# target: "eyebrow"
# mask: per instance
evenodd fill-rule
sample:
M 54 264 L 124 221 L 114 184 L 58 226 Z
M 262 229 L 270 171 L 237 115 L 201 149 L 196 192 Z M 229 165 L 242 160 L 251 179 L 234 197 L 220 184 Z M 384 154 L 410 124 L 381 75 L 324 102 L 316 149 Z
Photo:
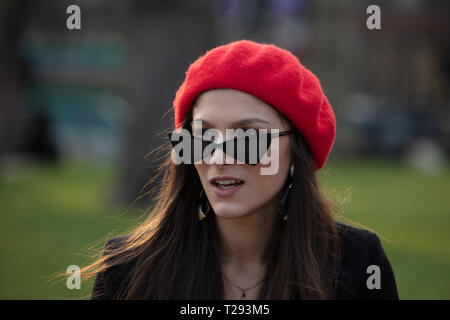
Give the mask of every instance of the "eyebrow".
M 246 125 L 246 124 L 259 122 L 261 123 L 270 124 L 270 122 L 259 118 L 248 118 L 246 119 L 240 120 L 233 123 L 232 124 L 232 125 L 239 126 Z M 212 126 L 208 121 L 201 119 L 196 119 L 192 121 L 195 122 L 201 121 L 201 122 L 208 126 Z

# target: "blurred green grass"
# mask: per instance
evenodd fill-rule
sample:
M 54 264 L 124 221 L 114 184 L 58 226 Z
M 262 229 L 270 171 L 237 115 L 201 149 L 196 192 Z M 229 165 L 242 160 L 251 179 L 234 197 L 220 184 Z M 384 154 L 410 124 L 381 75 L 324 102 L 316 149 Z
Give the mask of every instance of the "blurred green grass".
M 87 256 L 96 251 L 88 251 L 87 247 L 95 243 L 97 249 L 101 249 L 108 236 L 127 232 L 143 219 L 142 212 L 135 210 L 124 213 L 125 208 L 116 208 L 111 200 L 116 174 L 113 166 L 84 165 L 72 163 L 59 166 L 42 163 L 33 163 L 3 167 L 0 179 L 0 299 L 77 299 L 88 298 L 92 289 L 93 279 L 83 281 L 81 290 L 68 290 L 64 280 L 57 282 L 49 282 L 48 276 L 57 272 L 64 272 L 66 267 L 73 264 L 81 266 L 92 260 Z M 416 172 L 397 160 L 352 159 L 330 159 L 318 176 L 327 193 L 349 198 L 343 206 L 345 216 L 373 230 L 390 241 L 381 240 L 393 267 L 401 299 L 450 299 L 450 202 L 449 198 L 450 182 L 450 167 L 438 176 L 427 176 Z
M 8 181 L 0 183 L 0 201 L 1 205 L 0 226 L 0 254 L 1 258 L 0 271 L 0 299 L 81 299 L 89 296 L 93 285 L 93 278 L 81 283 L 81 290 L 68 290 L 64 280 L 57 282 L 47 277 L 55 273 L 64 272 L 69 265 L 77 265 L 81 267 L 92 261 L 88 256 L 95 253 L 95 249 L 89 252 L 88 247 L 93 244 L 99 249 L 103 247 L 104 241 L 108 236 L 122 233 L 138 223 L 138 213 L 130 211 L 124 215 L 125 209 L 114 207 L 112 190 L 115 182 L 115 175 L 112 166 L 105 167 L 70 164 L 58 166 L 41 163 L 37 163 L 3 169 Z

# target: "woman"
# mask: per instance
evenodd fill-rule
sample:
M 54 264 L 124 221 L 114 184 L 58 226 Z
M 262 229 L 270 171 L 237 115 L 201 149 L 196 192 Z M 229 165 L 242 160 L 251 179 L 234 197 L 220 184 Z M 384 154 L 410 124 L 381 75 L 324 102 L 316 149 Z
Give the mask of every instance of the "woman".
M 97 274 L 91 299 L 398 299 L 393 271 L 377 236 L 369 231 L 349 226 L 334 220 L 331 203 L 326 200 L 318 186 L 315 173 L 324 166 L 335 137 L 335 117 L 317 78 L 289 52 L 272 45 L 243 40 L 230 43 L 210 50 L 191 65 L 174 101 L 176 131 L 171 134 L 166 162 L 161 168 L 162 180 L 152 212 L 143 224 L 129 234 L 107 240 L 102 258 L 81 271 L 86 276 Z M 191 141 L 200 141 L 201 150 L 191 150 L 193 156 L 176 163 L 188 151 L 178 152 L 181 140 L 173 137 L 184 129 Z M 223 144 L 232 140 L 244 149 L 244 156 Z M 249 160 L 252 150 L 256 150 L 256 161 Z M 219 134 L 212 138 L 206 134 L 215 130 Z M 230 136 L 230 132 L 242 132 L 235 135 Z M 246 139 L 241 133 L 250 133 Z M 186 143 L 194 148 L 196 143 Z

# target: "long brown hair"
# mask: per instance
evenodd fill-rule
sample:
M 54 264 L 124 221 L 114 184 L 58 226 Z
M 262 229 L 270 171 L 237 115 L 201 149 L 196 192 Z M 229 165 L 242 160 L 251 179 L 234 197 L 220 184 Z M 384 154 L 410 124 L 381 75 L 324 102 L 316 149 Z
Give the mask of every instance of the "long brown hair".
M 165 160 L 159 168 L 157 177 L 163 177 L 157 187 L 150 191 L 155 197 L 155 205 L 144 222 L 129 234 L 120 246 L 112 248 L 96 261 L 80 270 L 84 278 L 103 272 L 112 266 L 132 261 L 133 268 L 130 268 L 129 279 L 113 298 L 122 299 L 223 299 L 223 280 L 219 257 L 220 245 L 214 212 L 210 212 L 204 220 L 199 221 L 197 213 L 202 186 L 194 165 L 190 164 L 175 165 L 170 158 L 171 147 L 169 142 L 160 148 L 165 150 Z M 295 169 L 292 181 L 293 186 L 288 197 L 288 221 L 280 221 L 274 229 L 272 240 L 266 251 L 266 276 L 261 289 L 259 299 L 329 299 L 333 296 L 338 275 L 339 257 L 339 240 L 336 223 L 332 213 L 333 203 L 326 198 L 319 187 L 314 170 L 315 164 L 305 140 L 298 130 L 291 124 L 296 134 L 289 136 Z M 183 124 L 184 128 L 189 129 L 192 118 L 192 109 Z

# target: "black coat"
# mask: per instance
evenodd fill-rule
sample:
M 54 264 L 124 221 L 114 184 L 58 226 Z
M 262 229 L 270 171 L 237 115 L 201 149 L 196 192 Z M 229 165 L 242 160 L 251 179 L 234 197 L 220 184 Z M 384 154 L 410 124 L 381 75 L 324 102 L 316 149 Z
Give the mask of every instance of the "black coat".
M 340 272 L 338 284 L 335 295 L 335 299 L 341 300 L 356 299 L 385 299 L 394 300 L 398 299 L 398 294 L 393 270 L 377 235 L 367 230 L 357 228 L 338 222 L 337 223 L 341 242 L 341 251 Z M 114 266 L 101 273 L 97 274 L 92 293 L 91 299 L 112 299 L 119 289 L 126 287 L 126 283 L 129 275 L 132 269 L 132 263 L 125 263 L 123 264 Z M 367 283 L 374 283 L 369 278 L 373 279 L 374 270 L 366 270 L 370 265 L 375 265 L 379 267 L 380 282 L 380 288 L 375 288 L 369 289 Z M 120 245 L 120 241 L 127 236 L 121 236 L 108 239 L 105 245 L 105 251 L 112 246 Z

